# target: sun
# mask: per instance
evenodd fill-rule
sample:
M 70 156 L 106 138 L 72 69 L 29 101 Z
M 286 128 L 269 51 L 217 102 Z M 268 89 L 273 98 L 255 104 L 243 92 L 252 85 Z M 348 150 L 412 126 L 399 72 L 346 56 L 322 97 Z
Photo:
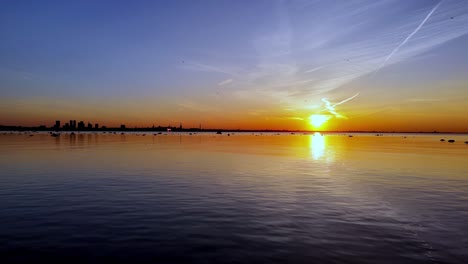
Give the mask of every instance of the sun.
M 330 115 L 324 115 L 314 114 L 309 117 L 309 121 L 311 125 L 315 128 L 319 128 L 329 120 L 332 116 Z

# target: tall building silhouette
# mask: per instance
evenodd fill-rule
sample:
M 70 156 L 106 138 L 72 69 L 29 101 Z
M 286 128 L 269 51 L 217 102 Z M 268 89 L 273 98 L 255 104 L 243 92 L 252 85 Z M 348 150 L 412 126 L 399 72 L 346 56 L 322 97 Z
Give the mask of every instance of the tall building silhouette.
M 85 126 L 85 125 L 83 121 L 80 121 L 78 124 L 78 129 L 80 130 L 84 130 Z

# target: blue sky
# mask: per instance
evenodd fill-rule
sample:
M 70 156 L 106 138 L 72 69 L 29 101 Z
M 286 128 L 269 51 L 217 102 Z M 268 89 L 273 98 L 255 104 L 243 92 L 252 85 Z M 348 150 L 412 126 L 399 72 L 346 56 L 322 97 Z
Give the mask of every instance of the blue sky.
M 212 120 L 225 115 L 236 116 L 234 121 L 257 118 L 263 120 L 300 120 L 324 108 L 322 98 L 338 102 L 357 94 L 356 98 L 340 106 L 349 118 L 398 109 L 417 116 L 419 109 L 435 112 L 429 104 L 413 107 L 424 102 L 454 102 L 444 109 L 454 108 L 446 114 L 457 114 L 464 103 L 458 100 L 467 98 L 468 46 L 468 0 L 381 1 L 336 1 L 3 1 L 0 5 L 0 92 L 4 109 L 9 108 L 8 113 L 1 116 L 9 124 L 14 118 L 27 120 L 51 118 L 53 113 L 45 114 L 51 106 L 69 113 L 75 111 L 95 112 L 100 119 L 106 119 L 106 111 L 97 107 L 126 103 L 126 120 L 142 122 L 149 114 L 165 112 L 156 105 L 177 109 L 178 113 L 165 113 L 182 119 L 195 113 L 212 116 Z M 20 105 L 25 107 L 23 112 L 11 110 Z M 80 109 L 80 104 L 96 110 Z M 127 104 L 129 99 L 139 107 Z

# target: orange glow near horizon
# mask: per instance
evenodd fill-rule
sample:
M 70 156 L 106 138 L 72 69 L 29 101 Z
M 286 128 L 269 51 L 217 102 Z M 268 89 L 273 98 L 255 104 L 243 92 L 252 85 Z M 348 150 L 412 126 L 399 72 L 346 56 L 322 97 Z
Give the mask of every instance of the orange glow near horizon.
M 203 129 L 213 129 L 270 130 L 309 130 L 332 131 L 382 131 L 415 132 L 421 131 L 430 132 L 434 131 L 445 132 L 467 132 L 468 128 L 463 116 L 441 117 L 432 115 L 432 119 L 428 120 L 424 118 L 416 119 L 410 116 L 393 115 L 369 116 L 347 120 L 343 119 L 334 119 L 327 117 L 310 118 L 305 120 L 291 120 L 287 119 L 244 116 L 243 114 L 228 115 L 230 118 L 205 117 L 200 119 L 177 116 L 166 116 L 159 118 L 154 118 L 147 114 L 138 116 L 134 115 L 138 118 L 127 117 L 119 118 L 113 116 L 109 117 L 102 115 L 98 117 L 88 119 L 86 115 L 70 117 L 49 115 L 43 116 L 30 116 L 8 117 L 2 118 L 0 125 L 23 126 L 34 126 L 45 125 L 48 127 L 54 126 L 55 120 L 60 120 L 63 125 L 71 119 L 88 123 L 88 121 L 93 125 L 97 123 L 101 126 L 114 127 L 118 127 L 123 123 L 128 128 L 139 127 L 137 128 L 156 126 L 167 126 L 169 125 L 178 127 L 180 122 L 186 128 L 197 128 L 201 125 Z
M 242 105 L 233 106 L 228 104 L 223 108 L 214 103 L 213 110 L 205 110 L 178 108 L 170 104 L 159 103 L 151 105 L 147 100 L 135 100 L 130 103 L 124 100 L 106 101 L 96 105 L 88 103 L 83 99 L 78 101 L 62 100 L 33 99 L 25 101 L 2 100 L 0 105 L 4 111 L 0 111 L 0 125 L 9 126 L 35 126 L 44 125 L 51 128 L 56 120 L 60 120 L 62 126 L 71 119 L 101 126 L 118 127 L 124 123 L 127 128 L 161 126 L 178 126 L 181 122 L 184 128 L 198 128 L 201 124 L 202 129 L 253 130 L 309 130 L 332 131 L 359 131 L 434 132 L 468 132 L 468 117 L 461 111 L 464 101 L 458 101 L 449 105 L 443 102 L 435 102 L 427 109 L 423 104 L 420 109 L 412 105 L 401 106 L 397 109 L 389 109 L 385 111 L 379 111 L 374 106 L 361 103 L 357 109 L 342 109 L 349 119 L 334 118 L 331 114 L 315 114 L 308 109 L 298 109 L 293 112 L 289 110 L 285 111 L 280 106 L 266 106 L 257 110 L 238 110 Z M 168 99 L 164 101 L 175 101 Z

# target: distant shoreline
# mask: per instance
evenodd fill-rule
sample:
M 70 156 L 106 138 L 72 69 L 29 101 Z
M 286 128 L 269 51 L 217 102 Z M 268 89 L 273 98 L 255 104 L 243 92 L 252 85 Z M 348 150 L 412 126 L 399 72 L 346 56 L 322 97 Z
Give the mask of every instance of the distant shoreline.
M 255 129 L 251 130 L 241 129 L 206 129 L 192 128 L 184 129 L 186 128 L 166 127 L 132 128 L 118 128 L 106 127 L 95 129 L 59 129 L 43 127 L 34 127 L 12 126 L 0 126 L 0 131 L 13 131 L 24 132 L 28 131 L 35 132 L 107 132 L 193 132 L 222 132 L 229 133 L 227 132 L 260 133 L 313 133 L 317 132 L 322 133 L 373 133 L 377 134 L 381 133 L 386 134 L 454 134 L 468 134 L 468 132 L 433 131 L 429 132 L 430 131 L 336 131 L 314 130 L 278 130 L 273 129 L 271 130 L 267 129 L 263 130 Z

